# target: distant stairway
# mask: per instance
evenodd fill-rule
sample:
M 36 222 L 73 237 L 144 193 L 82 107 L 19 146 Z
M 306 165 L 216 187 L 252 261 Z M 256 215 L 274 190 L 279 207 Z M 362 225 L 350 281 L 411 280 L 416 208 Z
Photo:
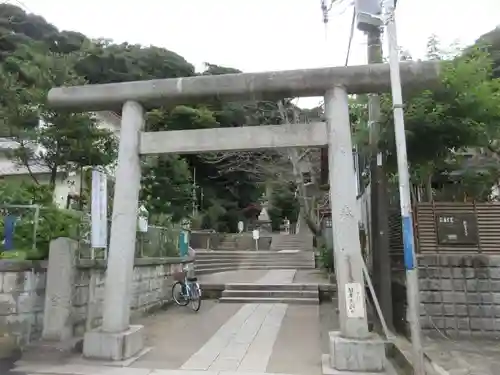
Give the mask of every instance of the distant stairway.
M 314 252 L 292 251 L 277 252 L 275 251 L 207 251 L 196 250 L 195 269 L 198 275 L 242 269 L 262 269 L 266 270 L 275 269 L 315 269 Z
M 296 284 L 292 283 L 282 284 L 267 284 L 245 283 L 235 283 L 233 284 L 226 284 L 225 288 L 219 301 L 225 303 L 276 303 L 299 304 L 319 304 L 318 284 Z
M 294 250 L 309 251 L 313 250 L 313 236 L 309 234 L 282 234 L 278 235 L 274 235 L 272 239 L 271 246 L 271 250 L 275 251 L 288 250 Z
M 217 250 L 222 250 L 220 251 L 229 250 L 233 250 L 237 248 L 237 238 L 234 236 L 227 236 L 221 241 L 217 247 Z

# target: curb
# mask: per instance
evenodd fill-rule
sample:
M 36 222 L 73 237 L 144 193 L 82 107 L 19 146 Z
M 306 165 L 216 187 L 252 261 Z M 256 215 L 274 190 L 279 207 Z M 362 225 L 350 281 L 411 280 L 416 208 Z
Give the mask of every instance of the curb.
M 406 372 L 409 374 L 413 374 L 413 364 L 411 350 L 411 343 L 407 339 L 402 336 L 398 335 L 393 341 L 389 343 L 388 350 L 389 356 L 393 358 L 397 364 L 399 366 Z M 425 352 L 424 354 L 424 359 L 425 371 L 427 375 L 451 375 L 451 373 L 446 370 L 438 364 L 431 359 Z

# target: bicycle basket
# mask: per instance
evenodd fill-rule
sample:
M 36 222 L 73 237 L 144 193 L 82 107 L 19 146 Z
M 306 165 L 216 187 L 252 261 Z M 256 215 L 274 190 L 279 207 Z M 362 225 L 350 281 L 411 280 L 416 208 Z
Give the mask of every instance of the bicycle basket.
M 183 271 L 177 271 L 173 273 L 173 277 L 174 281 L 184 281 L 185 276 L 185 272 Z

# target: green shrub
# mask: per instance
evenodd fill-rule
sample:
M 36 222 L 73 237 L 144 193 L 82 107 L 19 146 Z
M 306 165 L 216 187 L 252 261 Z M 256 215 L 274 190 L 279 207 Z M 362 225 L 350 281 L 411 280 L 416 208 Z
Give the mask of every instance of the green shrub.
M 321 244 L 319 247 L 319 255 L 320 259 L 321 267 L 322 268 L 332 273 L 334 272 L 334 261 L 333 250 L 327 248 L 326 244 Z
M 21 205 L 39 204 L 40 208 L 36 236 L 36 249 L 33 249 L 33 233 L 35 225 L 35 208 L 4 208 L 3 213 L 0 217 L 0 232 L 3 237 L 5 215 L 14 215 L 17 219 L 13 238 L 14 249 L 3 253 L 0 258 L 9 259 L 47 259 L 50 241 L 59 237 L 65 237 L 76 238 L 81 215 L 79 212 L 60 209 L 52 203 L 52 192 L 48 186 L 32 184 L 24 182 L 9 182 L 5 181 L 0 183 L 0 204 Z

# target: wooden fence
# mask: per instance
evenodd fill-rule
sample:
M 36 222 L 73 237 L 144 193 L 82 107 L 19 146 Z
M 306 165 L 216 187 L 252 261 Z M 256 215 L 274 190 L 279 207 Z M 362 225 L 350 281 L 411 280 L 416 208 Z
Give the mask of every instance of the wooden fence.
M 500 254 L 500 203 L 470 203 L 448 202 L 437 202 L 433 203 L 418 203 L 414 208 L 414 227 L 416 251 L 422 254 L 427 253 L 458 254 Z M 402 240 L 401 217 L 398 210 L 391 210 L 389 217 L 389 233 L 391 254 L 397 263 L 401 260 L 403 248 Z

